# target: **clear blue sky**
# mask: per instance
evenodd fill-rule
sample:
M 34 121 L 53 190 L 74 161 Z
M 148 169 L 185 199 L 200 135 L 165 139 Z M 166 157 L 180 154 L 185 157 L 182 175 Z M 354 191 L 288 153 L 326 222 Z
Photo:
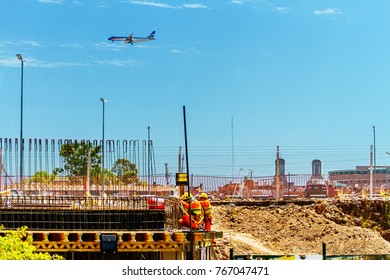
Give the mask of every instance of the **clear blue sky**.
M 373 125 L 376 125 L 377 164 L 388 165 L 390 158 L 383 152 L 390 151 L 390 103 L 390 36 L 390 2 L 386 0 L 370 1 L 279 1 L 257 0 L 186 1 L 60 0 L 0 0 L 0 138 L 18 138 L 20 128 L 20 63 L 15 55 L 19 52 L 24 58 L 24 138 L 75 139 L 102 139 L 102 104 L 99 97 L 107 98 L 105 135 L 107 139 L 147 139 L 147 127 L 151 126 L 151 136 L 156 151 L 175 151 L 184 144 L 182 107 L 186 105 L 189 148 L 194 149 L 194 158 L 212 154 L 224 154 L 227 171 L 234 165 L 255 169 L 258 175 L 263 174 L 259 161 L 252 166 L 247 161 L 254 153 L 263 154 L 272 171 L 276 146 L 280 145 L 282 154 L 292 157 L 285 163 L 294 162 L 293 155 L 308 153 L 307 158 L 295 160 L 308 167 L 305 171 L 311 172 L 310 161 L 318 157 L 333 154 L 326 169 L 354 168 L 356 164 L 369 165 L 369 147 L 373 142 Z M 109 36 L 146 36 L 156 29 L 156 40 L 133 45 L 107 41 Z M 363 161 L 340 164 L 346 157 L 355 156 Z M 232 163 L 232 146 L 236 147 L 236 163 Z

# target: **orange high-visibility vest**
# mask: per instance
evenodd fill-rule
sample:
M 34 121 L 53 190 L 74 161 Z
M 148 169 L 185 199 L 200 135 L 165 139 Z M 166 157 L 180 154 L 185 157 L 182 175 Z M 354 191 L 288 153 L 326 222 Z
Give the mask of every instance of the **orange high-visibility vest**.
M 196 201 L 191 201 L 191 211 L 193 215 L 202 215 L 203 209 L 202 211 L 202 206 L 199 201 L 195 200 Z M 185 202 L 186 201 L 181 201 L 182 204 L 184 208 L 188 210 L 189 208 L 189 203 Z
M 212 218 L 212 206 L 209 200 L 203 200 L 199 202 L 202 204 L 200 205 L 202 205 L 205 216 L 206 217 L 210 218 L 211 216 Z

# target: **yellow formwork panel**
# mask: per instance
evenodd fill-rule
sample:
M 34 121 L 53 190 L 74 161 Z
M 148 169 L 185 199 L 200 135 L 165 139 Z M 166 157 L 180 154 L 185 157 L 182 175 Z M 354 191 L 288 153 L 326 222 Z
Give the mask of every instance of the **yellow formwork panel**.
M 33 245 L 37 248 L 37 252 L 100 252 L 100 242 L 37 242 L 33 242 Z M 172 242 L 166 243 L 168 242 L 118 242 L 118 252 L 165 252 L 180 251 L 184 251 L 185 247 L 185 243 Z
M 222 237 L 222 232 L 193 232 L 193 233 L 177 231 L 176 232 L 162 231 L 106 231 L 102 232 L 84 231 L 27 231 L 28 235 L 32 236 L 33 240 L 32 244 L 36 247 L 38 252 L 100 252 L 100 234 L 115 234 L 117 237 L 118 252 L 172 252 L 187 251 L 191 247 L 191 243 L 198 248 L 212 246 L 213 239 Z

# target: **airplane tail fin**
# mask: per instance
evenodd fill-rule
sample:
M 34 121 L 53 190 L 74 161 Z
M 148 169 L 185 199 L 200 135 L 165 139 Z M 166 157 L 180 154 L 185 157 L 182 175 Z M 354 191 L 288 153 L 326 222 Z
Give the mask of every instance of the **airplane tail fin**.
M 155 31 L 154 31 L 148 36 L 148 40 L 149 39 L 153 40 L 155 35 Z

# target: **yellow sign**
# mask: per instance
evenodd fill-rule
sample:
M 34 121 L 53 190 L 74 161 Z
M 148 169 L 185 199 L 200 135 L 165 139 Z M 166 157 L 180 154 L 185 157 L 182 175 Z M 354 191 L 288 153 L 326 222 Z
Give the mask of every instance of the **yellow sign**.
M 187 173 L 176 173 L 176 185 L 187 185 L 188 183 Z

